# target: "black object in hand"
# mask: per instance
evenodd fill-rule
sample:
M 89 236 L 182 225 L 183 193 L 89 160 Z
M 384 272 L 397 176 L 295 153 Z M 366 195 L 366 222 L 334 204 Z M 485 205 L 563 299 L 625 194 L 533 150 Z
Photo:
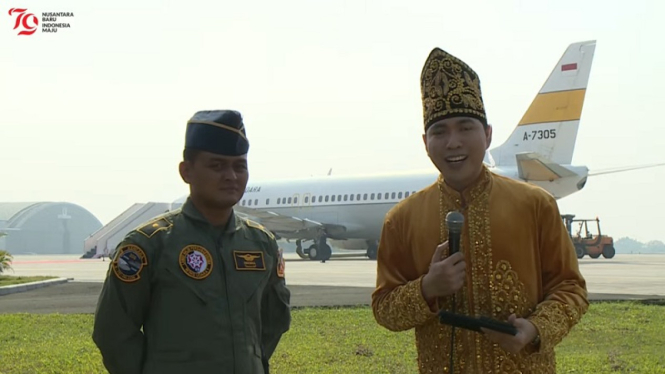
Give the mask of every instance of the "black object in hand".
M 503 322 L 485 317 L 481 317 L 477 318 L 448 312 L 448 311 L 443 310 L 439 312 L 439 321 L 443 324 L 445 324 L 474 331 L 481 332 L 480 328 L 482 327 L 503 333 L 515 336 L 517 333 L 517 329 L 512 325 L 506 322 Z

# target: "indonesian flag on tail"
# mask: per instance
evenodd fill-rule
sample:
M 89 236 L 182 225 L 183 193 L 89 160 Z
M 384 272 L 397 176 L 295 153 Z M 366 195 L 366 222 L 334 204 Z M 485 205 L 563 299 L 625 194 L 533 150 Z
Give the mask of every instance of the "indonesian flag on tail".
M 561 67 L 561 71 L 572 71 L 577 70 L 577 63 L 571 63 L 569 64 L 563 64 Z

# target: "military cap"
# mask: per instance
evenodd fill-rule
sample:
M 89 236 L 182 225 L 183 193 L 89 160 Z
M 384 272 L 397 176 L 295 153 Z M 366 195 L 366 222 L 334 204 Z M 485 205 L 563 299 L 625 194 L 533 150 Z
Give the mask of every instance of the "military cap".
M 237 111 L 233 110 L 208 110 L 206 111 L 198 111 L 194 115 L 187 123 L 185 149 L 191 149 L 205 151 L 217 154 L 229 156 L 238 156 L 248 153 L 249 145 L 241 114 Z
M 421 91 L 425 132 L 435 122 L 448 118 L 465 116 L 475 118 L 487 125 L 485 109 L 482 97 L 479 78 L 475 71 L 464 62 L 456 57 L 437 47 L 431 51 L 423 67 L 421 74 Z

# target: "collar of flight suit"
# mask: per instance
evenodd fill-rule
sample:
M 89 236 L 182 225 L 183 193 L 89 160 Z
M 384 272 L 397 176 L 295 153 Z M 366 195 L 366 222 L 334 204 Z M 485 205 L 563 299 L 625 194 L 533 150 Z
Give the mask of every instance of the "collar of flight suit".
M 210 223 L 200 212 L 195 206 L 189 196 L 182 207 L 182 211 L 184 215 L 191 219 L 204 223 L 211 227 L 213 226 Z M 241 229 L 241 220 L 237 218 L 235 212 L 232 210 L 228 221 L 223 231 L 226 234 L 235 232 Z

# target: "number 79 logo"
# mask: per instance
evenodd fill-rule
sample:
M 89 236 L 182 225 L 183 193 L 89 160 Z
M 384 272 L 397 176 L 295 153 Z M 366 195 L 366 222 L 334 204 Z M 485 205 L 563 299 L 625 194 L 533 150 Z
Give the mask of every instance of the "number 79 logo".
M 14 30 L 18 29 L 20 25 L 24 29 L 17 34 L 19 35 L 31 35 L 35 33 L 37 29 L 39 22 L 38 18 L 32 13 L 26 13 L 27 9 L 17 8 L 13 8 L 9 10 L 9 16 L 17 15 Z

